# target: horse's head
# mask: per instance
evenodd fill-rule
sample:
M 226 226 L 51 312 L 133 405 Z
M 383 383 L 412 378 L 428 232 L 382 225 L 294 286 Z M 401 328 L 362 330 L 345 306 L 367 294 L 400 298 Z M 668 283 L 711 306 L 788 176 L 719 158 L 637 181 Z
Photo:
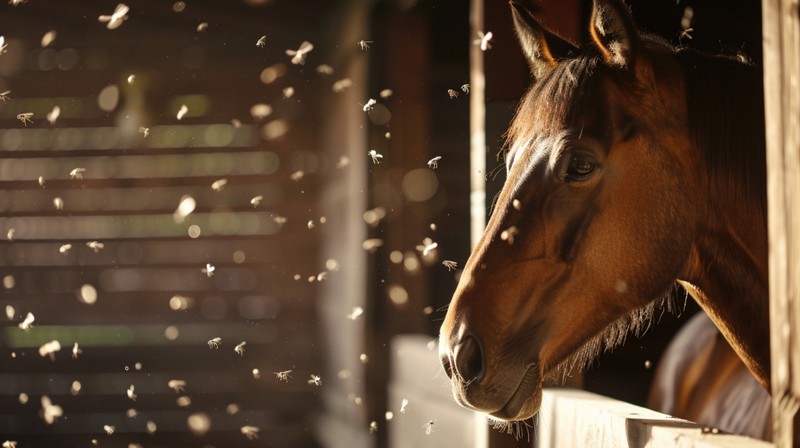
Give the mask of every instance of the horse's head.
M 483 237 L 465 267 L 440 332 L 440 354 L 458 403 L 506 421 L 532 417 L 540 407 L 542 380 L 557 367 L 624 337 L 619 322 L 634 323 L 636 313 L 669 290 L 688 263 L 700 201 L 694 193 L 705 187 L 689 167 L 702 163 L 687 156 L 690 143 L 681 69 L 668 45 L 639 34 L 624 3 L 614 0 L 595 0 L 590 24 L 591 42 L 579 49 L 542 28 L 527 9 L 512 1 L 512 10 L 517 33 L 536 81 L 522 100 L 508 134 L 507 178 Z

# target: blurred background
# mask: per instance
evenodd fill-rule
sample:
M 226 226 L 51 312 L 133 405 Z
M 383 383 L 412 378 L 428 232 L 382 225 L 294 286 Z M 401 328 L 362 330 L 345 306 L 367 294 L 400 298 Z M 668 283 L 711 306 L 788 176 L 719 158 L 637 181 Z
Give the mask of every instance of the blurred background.
M 436 363 L 419 365 L 415 350 L 430 351 L 460 271 L 441 262 L 465 263 L 469 253 L 470 53 L 481 39 L 470 27 L 469 4 L 454 0 L 245 0 L 127 1 L 123 8 L 110 1 L 13 0 L 0 9 L 0 217 L 0 304 L 6 315 L 0 335 L 0 438 L 26 446 L 222 446 L 385 446 L 418 439 L 439 447 L 460 427 L 447 425 L 447 412 L 462 412 L 449 400 L 447 411 L 419 413 L 427 393 L 399 377 L 419 374 L 434 394 L 449 396 L 447 380 Z M 678 44 L 738 52 L 760 60 L 760 2 L 642 0 L 629 2 L 640 26 Z M 487 211 L 504 178 L 503 161 L 496 158 L 517 101 L 530 79 L 516 42 L 506 1 L 485 0 L 485 30 L 493 35 L 485 60 Z M 583 379 L 584 388 L 643 404 L 652 367 L 680 320 L 667 316 L 655 331 L 604 358 Z M 544 23 L 577 42 L 583 39 L 588 12 L 587 1 L 540 1 Z M 681 319 L 695 310 L 690 303 Z

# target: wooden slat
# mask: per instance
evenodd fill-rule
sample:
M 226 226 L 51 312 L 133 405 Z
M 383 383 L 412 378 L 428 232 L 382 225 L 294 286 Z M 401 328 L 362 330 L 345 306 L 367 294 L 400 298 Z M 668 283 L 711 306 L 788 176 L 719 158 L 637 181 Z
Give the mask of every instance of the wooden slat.
M 580 448 L 589 446 L 616 447 L 634 447 L 671 448 L 676 446 L 690 448 L 770 448 L 772 444 L 747 437 L 723 434 L 711 428 L 704 428 L 694 423 L 656 412 L 648 409 L 583 391 L 566 389 L 545 389 L 540 413 L 537 446 L 541 448 Z
M 483 50 L 479 46 L 473 45 L 470 48 L 470 192 L 470 216 L 471 242 L 470 246 L 473 250 L 477 245 L 483 233 L 486 222 L 486 148 L 485 87 L 486 82 L 485 77 Z M 470 37 L 474 39 L 478 38 L 479 33 L 487 33 L 491 31 L 485 29 L 484 10 L 484 0 L 470 0 Z
M 773 398 L 773 433 L 777 447 L 789 447 L 793 445 L 794 424 L 800 409 L 800 317 L 800 215 L 800 83 L 800 20 L 797 1 L 777 0 L 763 0 L 765 114 L 767 141 L 767 175 L 769 241 L 771 356 L 771 390 Z

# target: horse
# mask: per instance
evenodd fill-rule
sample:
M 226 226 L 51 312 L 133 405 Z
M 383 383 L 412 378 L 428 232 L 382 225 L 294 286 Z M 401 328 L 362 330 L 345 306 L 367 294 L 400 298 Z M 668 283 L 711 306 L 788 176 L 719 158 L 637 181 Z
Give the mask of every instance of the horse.
M 627 335 L 645 332 L 660 307 L 669 307 L 678 284 L 698 303 L 759 387 L 770 390 L 765 148 L 761 73 L 743 58 L 714 55 L 676 48 L 662 39 L 639 32 L 626 5 L 620 0 L 594 0 L 588 27 L 591 38 L 579 48 L 543 27 L 528 8 L 514 0 L 510 2 L 516 33 L 534 80 L 521 101 L 508 131 L 505 158 L 507 176 L 483 234 L 462 271 L 439 333 L 439 355 L 457 403 L 501 421 L 519 421 L 533 417 L 540 409 L 543 382 L 586 366 L 601 352 L 623 343 Z

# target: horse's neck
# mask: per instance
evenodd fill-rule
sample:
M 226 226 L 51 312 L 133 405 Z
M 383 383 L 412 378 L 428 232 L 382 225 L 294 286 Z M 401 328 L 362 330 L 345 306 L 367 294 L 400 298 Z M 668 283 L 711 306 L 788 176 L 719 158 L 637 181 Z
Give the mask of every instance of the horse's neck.
M 708 222 L 695 242 L 687 281 L 680 282 L 708 314 L 750 370 L 766 388 L 769 383 L 769 323 L 768 298 L 767 240 L 765 219 L 760 212 L 735 203 L 725 208 L 726 198 L 712 196 Z
M 697 181 L 697 193 L 706 195 L 699 201 L 697 231 L 691 257 L 684 277 L 685 287 L 705 310 L 747 366 L 765 387 L 769 382 L 769 332 L 766 210 L 766 176 L 764 142 L 762 80 L 760 70 L 731 58 L 711 57 L 688 50 L 679 52 L 678 57 L 683 66 L 689 124 L 692 131 Z

